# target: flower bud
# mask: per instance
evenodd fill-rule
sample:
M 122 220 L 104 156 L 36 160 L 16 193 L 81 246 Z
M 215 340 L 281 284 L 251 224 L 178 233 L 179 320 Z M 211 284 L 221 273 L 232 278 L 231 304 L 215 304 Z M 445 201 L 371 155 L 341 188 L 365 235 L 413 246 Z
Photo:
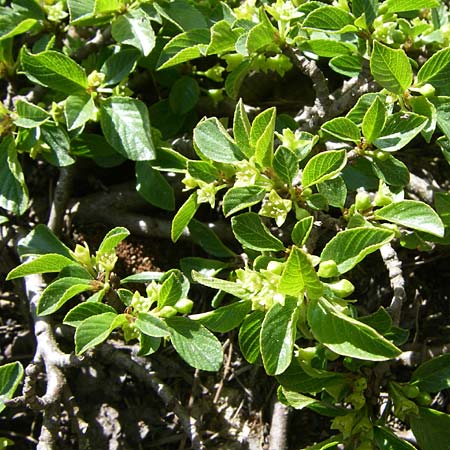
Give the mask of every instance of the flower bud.
M 435 94 L 435 87 L 428 83 L 420 87 L 419 91 L 423 96 L 428 97 L 433 97 Z
M 193 301 L 189 299 L 185 298 L 183 298 L 176 302 L 174 306 L 178 313 L 183 314 L 188 314 L 191 312 L 193 305 Z
M 159 316 L 163 318 L 168 318 L 172 317 L 176 315 L 178 311 L 174 307 L 170 306 L 164 306 L 158 313 Z
M 342 279 L 336 282 L 327 284 L 328 287 L 332 290 L 335 295 L 341 298 L 344 298 L 350 295 L 354 292 L 355 288 L 354 286 L 349 280 L 345 279 Z
M 338 275 L 340 275 L 339 274 L 336 262 L 332 260 L 326 260 L 328 261 L 323 261 L 320 263 L 318 273 L 319 277 L 328 278 L 334 277 Z

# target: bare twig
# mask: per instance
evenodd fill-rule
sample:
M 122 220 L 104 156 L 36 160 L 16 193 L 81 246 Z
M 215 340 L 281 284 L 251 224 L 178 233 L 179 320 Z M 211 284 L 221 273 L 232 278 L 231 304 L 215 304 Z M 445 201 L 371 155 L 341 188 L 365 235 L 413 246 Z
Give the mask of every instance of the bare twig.
M 192 443 L 192 447 L 196 450 L 204 450 L 206 449 L 197 429 L 197 420 L 191 417 L 175 396 L 172 391 L 157 375 L 152 369 L 150 362 L 142 358 L 132 355 L 127 355 L 119 351 L 112 344 L 103 344 L 98 350 L 101 356 L 108 361 L 112 362 L 119 367 L 127 371 L 141 382 L 154 390 L 163 401 L 167 408 L 173 411 L 180 420 L 182 426 Z
M 269 450 L 287 450 L 287 438 L 288 424 L 290 412 L 290 408 L 277 400 L 274 404 L 273 409 L 272 416 L 269 439 Z
M 111 26 L 107 26 L 103 31 L 97 30 L 95 36 L 84 45 L 77 50 L 72 53 L 71 56 L 75 61 L 81 61 L 88 57 L 90 54 L 95 53 L 102 47 L 109 44 L 111 40 Z
M 401 263 L 396 252 L 390 244 L 385 244 L 380 250 L 383 261 L 388 271 L 391 287 L 393 291 L 393 297 L 388 310 L 392 318 L 394 325 L 398 325 L 400 321 L 402 306 L 405 300 L 406 300 L 405 283 L 401 267 Z

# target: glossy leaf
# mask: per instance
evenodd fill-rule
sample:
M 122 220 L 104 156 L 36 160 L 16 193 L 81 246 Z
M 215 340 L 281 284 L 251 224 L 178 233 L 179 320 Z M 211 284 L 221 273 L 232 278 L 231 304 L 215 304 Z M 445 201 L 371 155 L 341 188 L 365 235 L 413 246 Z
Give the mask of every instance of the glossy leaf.
M 131 234 L 126 228 L 122 227 L 115 227 L 106 234 L 101 243 L 98 249 L 98 254 L 107 254 L 113 252 L 118 244 L 128 236 Z
M 49 253 L 44 255 L 39 256 L 31 261 L 26 262 L 16 267 L 10 271 L 7 277 L 7 280 L 23 277 L 31 274 L 46 273 L 57 272 L 61 271 L 64 267 L 75 264 L 74 260 L 58 254 Z
M 245 156 L 249 158 L 253 155 L 254 151 L 250 144 L 250 133 L 251 127 L 246 111 L 245 113 L 244 105 L 241 98 L 237 104 L 235 109 L 233 123 L 233 134 L 235 141 L 237 145 Z
M 96 108 L 92 97 L 88 94 L 81 94 L 79 95 L 72 95 L 66 98 L 64 112 L 68 129 L 69 131 L 80 127 L 90 120 L 95 120 L 96 116 Z
M 309 216 L 302 219 L 296 223 L 291 233 L 292 240 L 296 245 L 300 247 L 304 245 L 312 229 L 314 220 L 313 216 Z
M 171 238 L 174 243 L 179 239 L 182 234 L 184 230 L 192 219 L 196 212 L 198 208 L 197 199 L 197 195 L 195 191 L 194 193 L 190 195 L 186 201 L 180 208 L 174 217 L 172 222 L 171 233 Z
M 272 164 L 275 125 L 276 115 L 276 109 L 273 107 L 262 112 L 255 118 L 251 126 L 250 137 L 250 142 L 255 151 L 255 158 L 257 163 L 264 167 L 270 167 Z
M 443 354 L 421 364 L 412 374 L 411 381 L 421 389 L 421 390 L 434 393 L 442 390 L 450 388 L 450 354 Z
M 277 175 L 287 186 L 291 186 L 294 178 L 297 176 L 299 169 L 299 165 L 297 155 L 292 151 L 285 147 L 279 147 L 275 154 L 273 161 L 273 167 Z
M 393 186 L 405 186 L 409 183 L 410 179 L 410 173 L 407 166 L 401 161 L 397 159 L 390 154 L 385 153 L 382 158 L 374 158 L 372 164 L 373 162 L 373 168 L 378 177 L 382 180 L 387 184 Z
M 256 213 L 250 212 L 236 216 L 232 218 L 232 229 L 236 238 L 243 246 L 254 250 L 263 251 L 277 251 L 284 250 L 284 245 L 278 238 L 274 237 L 263 223 L 260 217 Z
M 339 140 L 353 142 L 357 144 L 360 142 L 360 131 L 358 127 L 350 120 L 344 117 L 339 117 L 326 122 L 321 128 L 322 130 Z
M 384 450 L 417 450 L 414 446 L 408 442 L 400 438 L 387 428 L 381 426 L 377 426 L 373 429 L 375 441 L 378 447 Z
M 339 31 L 347 25 L 353 24 L 353 18 L 348 12 L 338 7 L 332 6 L 322 6 L 313 10 L 307 17 L 303 23 L 303 27 L 331 31 Z
M 6 408 L 4 401 L 12 398 L 18 386 L 22 380 L 24 373 L 23 365 L 19 362 L 13 362 L 0 366 L 0 413 Z
M 411 11 L 418 10 L 425 8 L 429 8 L 429 9 L 433 8 L 438 7 L 440 3 L 439 0 L 387 0 L 387 11 L 391 13 Z
M 197 104 L 200 94 L 200 89 L 198 83 L 194 78 L 187 76 L 183 76 L 176 81 L 172 87 L 169 94 L 169 104 L 174 113 L 181 115 L 185 114 L 193 109 Z
M 143 333 L 149 336 L 156 337 L 166 337 L 170 336 L 169 329 L 164 321 L 152 314 L 148 313 L 139 313 L 136 321 L 135 322 L 135 326 Z
M 438 214 L 428 205 L 420 201 L 408 200 L 404 200 L 395 202 L 375 211 L 375 218 L 379 220 L 384 220 L 416 230 L 426 232 L 439 237 L 443 237 L 444 233 L 444 225 Z
M 337 151 L 328 151 L 320 153 L 311 158 L 306 165 L 303 171 L 302 180 L 302 184 L 304 188 L 320 183 L 333 178 L 337 176 L 345 166 L 347 161 L 346 150 L 339 150 Z
M 308 306 L 308 322 L 311 328 L 312 333 L 317 340 L 331 350 L 341 355 L 348 356 L 360 359 L 374 361 L 381 361 L 394 358 L 402 352 L 399 349 L 369 326 L 340 312 L 332 303 L 324 299 L 312 300 Z
M 63 319 L 63 323 L 76 328 L 86 319 L 93 316 L 105 313 L 112 313 L 117 314 L 114 308 L 106 304 L 98 302 L 92 301 L 87 301 L 77 305 L 69 311 Z
M 249 298 L 249 292 L 240 284 L 236 282 L 221 279 L 207 276 L 193 270 L 192 275 L 193 280 L 203 285 L 214 289 L 221 290 L 234 296 L 238 298 L 245 299 Z
M 422 450 L 448 450 L 450 447 L 450 415 L 428 408 L 419 408 L 419 416 L 411 415 L 410 420 L 410 425 L 418 444 Z
M 433 54 L 423 65 L 420 69 L 417 75 L 418 85 L 421 86 L 427 83 L 429 83 L 436 88 L 436 95 L 450 95 L 450 90 L 448 87 L 450 80 L 449 72 L 450 66 L 450 48 L 445 48 Z
M 384 127 L 386 119 L 386 109 L 383 103 L 379 97 L 376 97 L 374 101 L 369 108 L 364 116 L 362 124 L 362 131 L 365 138 L 368 143 L 372 143 L 375 139 L 379 137 Z
M 246 187 L 234 187 L 228 190 L 223 198 L 223 202 L 222 206 L 225 217 L 227 217 L 241 210 L 256 204 L 263 200 L 266 193 L 266 189 L 255 186 L 250 186 Z

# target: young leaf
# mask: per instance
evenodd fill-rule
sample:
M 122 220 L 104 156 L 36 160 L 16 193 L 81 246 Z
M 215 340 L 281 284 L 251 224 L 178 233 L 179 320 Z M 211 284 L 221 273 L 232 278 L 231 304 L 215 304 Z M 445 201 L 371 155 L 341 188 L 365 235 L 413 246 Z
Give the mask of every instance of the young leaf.
M 373 143 L 378 148 L 384 151 L 393 152 L 405 147 L 410 141 L 420 133 L 427 123 L 427 118 L 413 113 L 409 113 L 405 114 L 401 113 L 396 113 L 391 115 L 387 118 L 385 126 L 380 135 Z
M 250 142 L 255 151 L 255 158 L 257 163 L 264 167 L 269 167 L 272 165 L 273 151 L 274 136 L 276 115 L 276 111 L 275 107 L 272 107 L 259 114 L 254 120 L 251 127 L 250 136 Z
M 250 212 L 236 216 L 232 218 L 232 230 L 237 240 L 245 247 L 259 251 L 277 251 L 284 250 L 284 246 L 282 242 L 271 234 L 267 227 L 262 222 L 260 217 L 256 213 Z
M 153 272 L 147 271 L 131 275 L 122 279 L 121 280 L 121 284 L 132 283 L 147 283 L 153 281 L 159 281 L 165 275 L 164 272 Z
M 128 322 L 124 314 L 119 315 L 113 312 L 107 312 L 105 313 L 99 314 L 86 318 L 77 328 L 75 334 L 75 351 L 77 355 L 80 355 L 89 349 L 105 341 L 114 329 Z
M 269 20 L 264 12 L 262 12 L 262 15 L 265 20 L 262 20 L 259 24 L 255 26 L 248 32 L 246 41 L 245 46 L 249 54 L 258 52 L 263 50 L 273 44 L 275 37 L 275 30 L 273 26 Z
M 235 49 L 235 44 L 240 35 L 243 33 L 242 29 L 232 29 L 232 25 L 225 20 L 220 20 L 214 24 L 211 28 L 211 40 L 207 50 L 207 55 L 211 55 L 215 54 L 222 55 L 229 52 L 233 52 Z
M 419 415 L 410 415 L 410 425 L 418 444 L 422 450 L 448 450 L 450 439 L 450 415 L 428 408 L 419 408 Z
M 66 98 L 64 112 L 68 130 L 70 131 L 78 128 L 84 125 L 88 120 L 95 120 L 96 114 L 96 108 L 91 95 L 82 93 L 84 94 L 72 95 Z
M 135 325 L 141 332 L 149 336 L 156 337 L 166 337 L 170 336 L 169 329 L 164 321 L 152 314 L 148 313 L 139 313 Z
M 244 80 L 250 71 L 251 69 L 251 60 L 248 58 L 242 61 L 227 77 L 225 81 L 225 90 L 227 94 L 230 98 L 235 99 L 238 97 L 240 88 Z
M 20 215 L 24 213 L 28 206 L 28 191 L 20 163 L 19 163 L 17 151 L 15 147 L 13 136 L 5 136 L 0 143 L 0 178 L 1 182 L 0 201 L 0 207 L 15 214 Z
M 300 247 L 304 245 L 311 231 L 313 226 L 314 220 L 313 216 L 309 216 L 302 219 L 296 223 L 293 229 L 291 234 L 291 238 L 294 243 L 295 244 Z
M 339 117 L 329 121 L 322 125 L 321 129 L 332 136 L 340 140 L 353 142 L 357 144 L 359 143 L 361 138 L 359 129 L 350 119 L 343 117 Z
M 417 75 L 418 85 L 421 86 L 429 82 L 436 90 L 436 95 L 450 95 L 450 90 L 448 86 L 450 81 L 449 73 L 450 65 L 450 48 L 445 48 L 433 54 L 423 65 L 420 69 Z
M 375 212 L 375 219 L 380 220 L 384 220 L 416 230 L 425 232 L 440 237 L 444 237 L 444 225 L 438 214 L 428 205 L 422 202 L 413 200 L 404 200 L 392 203 L 376 211 Z
M 302 184 L 304 188 L 317 184 L 336 177 L 346 165 L 347 159 L 346 150 L 339 150 L 337 151 L 328 151 L 320 153 L 311 158 L 306 165 L 303 171 L 302 180 Z
M 38 301 L 36 313 L 41 316 L 52 314 L 64 305 L 69 300 L 80 293 L 93 290 L 90 280 L 82 278 L 64 277 L 65 278 L 58 279 L 46 287 Z
M 34 55 L 30 53 L 23 47 L 20 54 L 21 65 L 26 75 L 31 81 L 67 94 L 73 94 L 77 92 L 85 92 L 88 86 L 87 76 L 83 68 L 77 64 L 74 60 L 60 52 L 50 50 Z
M 376 98 L 367 111 L 364 117 L 362 124 L 362 131 L 364 136 L 369 144 L 379 137 L 384 127 L 386 119 L 386 110 L 384 104 L 378 96 Z
M 100 110 L 100 121 L 102 130 L 107 141 L 114 149 L 127 158 L 136 161 L 151 160 L 156 157 L 155 150 L 151 135 L 150 124 L 147 107 L 141 101 L 126 97 L 121 97 L 113 96 L 105 100 L 102 104 Z
M 180 208 L 174 217 L 172 222 L 171 233 L 171 238 L 174 243 L 179 239 L 182 234 L 184 229 L 186 228 L 198 209 L 197 197 L 197 193 L 195 192 L 190 195 L 186 201 Z
M 13 121 L 17 126 L 25 128 L 33 128 L 43 124 L 48 121 L 51 117 L 49 113 L 43 109 L 38 106 L 28 102 L 24 100 L 18 100 L 16 103 L 16 111 L 19 117 Z
M 106 304 L 89 300 L 79 304 L 70 310 L 63 319 L 63 323 L 76 328 L 86 319 L 93 316 L 105 313 L 112 313 L 117 314 L 114 308 Z
M 183 287 L 181 282 L 178 276 L 174 273 L 171 273 L 167 279 L 165 279 L 161 286 L 159 294 L 158 306 L 159 310 L 165 306 L 173 306 L 182 298 L 183 294 Z M 154 337 L 159 337 L 158 335 Z
M 318 193 L 325 197 L 327 201 L 328 205 L 333 206 L 339 208 L 344 208 L 347 197 L 347 187 L 343 177 L 339 175 L 335 178 L 325 181 L 321 183 L 317 184 Z
M 374 361 L 381 361 L 394 358 L 402 352 L 399 349 L 369 326 L 340 312 L 330 301 L 323 299 L 313 300 L 308 304 L 308 322 L 311 328 L 312 333 L 317 340 L 331 350 L 341 355 L 348 356 L 360 359 Z
M 258 203 L 263 200 L 263 199 L 267 191 L 263 188 L 260 188 L 256 186 L 249 186 L 247 187 L 233 187 L 227 191 L 223 198 L 223 204 L 222 206 L 225 217 L 227 217 L 241 210 L 249 207 Z
M 197 321 L 213 332 L 222 333 L 226 333 L 238 327 L 246 316 L 251 310 L 251 301 L 247 300 L 243 300 L 200 314 L 192 315 L 189 317 L 193 320 Z
M 115 227 L 106 234 L 101 243 L 98 249 L 97 254 L 107 254 L 113 252 L 118 244 L 128 236 L 131 234 L 126 228 L 122 227 Z
M 374 42 L 372 53 L 370 60 L 370 66 L 371 72 L 376 81 L 383 87 L 396 94 L 402 95 L 411 85 L 413 76 L 411 66 L 407 56 L 402 49 L 393 49 L 375 41 Z
M 387 12 L 391 13 L 404 12 L 418 10 L 425 8 L 429 9 L 434 8 L 439 6 L 440 4 L 439 0 L 387 0 Z
M 354 267 L 369 254 L 377 250 L 394 238 L 394 234 L 390 231 L 378 228 L 357 227 L 345 230 L 340 232 L 329 241 L 323 250 L 320 257 L 322 262 L 331 260 L 335 262 L 337 266 L 337 271 L 336 275 L 345 273 Z
M 192 275 L 193 280 L 203 285 L 214 289 L 221 290 L 234 296 L 241 299 L 248 299 L 249 295 L 248 291 L 240 284 L 236 282 L 229 281 L 217 278 L 206 276 L 193 270 Z
M 19 362 L 14 362 L 0 366 L 0 413 L 6 408 L 4 401 L 12 398 L 16 389 L 22 380 L 24 373 L 23 365 Z
M 135 166 L 136 176 L 136 191 L 147 201 L 151 204 L 162 209 L 171 211 L 175 209 L 175 195 L 172 187 L 161 173 L 153 168 L 150 162 L 146 161 L 137 161 Z
M 150 17 L 146 14 L 142 8 L 138 8 L 129 11 L 125 14 L 120 15 L 112 24 L 111 33 L 114 39 L 118 42 L 130 45 L 140 50 L 144 56 L 148 56 L 154 47 L 155 45 L 155 36 L 151 24 Z
M 186 317 L 173 317 L 166 320 L 167 325 L 170 331 L 172 345 L 183 360 L 193 367 L 201 370 L 210 371 L 215 371 L 219 370 L 223 360 L 223 353 L 221 344 L 213 334 L 200 324 Z
M 26 276 L 32 274 L 44 273 L 59 272 L 65 267 L 75 264 L 74 260 L 58 254 L 51 254 L 42 255 L 31 261 L 26 262 L 18 266 L 10 271 L 6 279 L 9 280 Z
M 194 142 L 200 153 L 199 156 L 203 156 L 217 162 L 230 163 L 236 162 L 244 158 L 239 149 L 217 118 L 213 117 L 202 121 L 194 128 Z
M 263 311 L 257 310 L 254 311 L 245 318 L 239 330 L 239 347 L 245 359 L 251 364 L 256 363 L 260 356 L 260 333 L 265 314 Z
M 297 176 L 299 169 L 299 165 L 297 155 L 292 151 L 285 147 L 280 146 L 276 152 L 273 161 L 273 167 L 277 175 L 283 182 L 291 187 L 293 179 Z
M 314 10 L 308 15 L 303 23 L 303 27 L 329 31 L 338 31 L 345 27 L 345 26 L 353 24 L 353 18 L 348 12 L 338 7 L 326 5 L 328 6 L 322 6 Z
M 234 114 L 233 127 L 233 133 L 235 141 L 237 145 L 245 156 L 249 158 L 254 154 L 254 150 L 252 148 L 250 144 L 250 132 L 251 128 L 249 120 L 246 112 L 245 111 L 242 99 L 240 99 L 237 104 Z
M 323 286 L 316 273 L 306 253 L 297 247 L 293 245 L 278 285 L 279 292 L 288 295 L 297 297 L 305 291 L 310 299 L 320 297 L 323 293 Z
M 262 325 L 260 339 L 261 351 L 264 367 L 268 375 L 278 375 L 285 371 L 289 366 L 291 362 L 296 334 L 296 327 L 299 311 L 296 298 L 292 297 L 286 297 L 284 306 L 277 302 L 270 308 L 265 317 Z
M 412 374 L 411 381 L 423 391 L 434 393 L 446 389 L 450 388 L 450 354 L 443 354 L 421 364 Z

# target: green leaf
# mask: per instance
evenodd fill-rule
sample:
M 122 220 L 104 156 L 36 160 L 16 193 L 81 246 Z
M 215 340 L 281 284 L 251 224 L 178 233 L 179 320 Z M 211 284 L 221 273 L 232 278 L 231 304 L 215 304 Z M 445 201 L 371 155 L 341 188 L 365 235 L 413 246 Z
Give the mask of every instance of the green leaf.
M 42 157 L 51 164 L 57 167 L 65 167 L 74 164 L 75 161 L 70 154 L 70 139 L 66 131 L 61 126 L 51 122 L 47 122 L 40 126 L 41 138 L 50 148 L 50 152 L 43 152 Z
M 99 314 L 86 318 L 77 328 L 75 334 L 75 351 L 77 355 L 80 355 L 89 349 L 105 341 L 114 329 L 128 323 L 124 314 L 119 315 L 113 312 L 107 312 L 105 313 Z
M 331 31 L 338 31 L 347 26 L 353 24 L 353 18 L 348 12 L 340 8 L 333 6 L 322 6 L 315 9 L 308 15 L 303 23 L 303 27 Z
M 239 331 L 239 343 L 240 349 L 245 359 L 252 364 L 257 362 L 260 356 L 260 332 L 265 315 L 264 311 L 256 310 L 249 314 L 244 320 Z
M 222 258 L 227 258 L 235 256 L 235 253 L 231 250 L 222 242 L 214 231 L 215 229 L 194 219 L 189 223 L 188 227 L 191 239 L 204 250 L 211 255 Z
M 139 352 L 136 354 L 139 356 L 147 356 L 152 354 L 156 352 L 159 348 L 161 344 L 161 338 L 155 338 L 147 335 L 143 333 L 141 333 L 139 337 L 140 347 Z
M 221 344 L 213 334 L 200 324 L 185 317 L 174 317 L 166 320 L 168 326 L 170 331 L 172 344 L 181 358 L 194 368 L 207 371 L 215 371 L 219 370 L 223 360 L 223 353 Z
M 65 267 L 74 264 L 74 260 L 58 254 L 48 254 L 37 257 L 33 260 L 22 264 L 10 271 L 6 279 L 9 280 L 26 276 L 32 274 L 44 273 L 59 272 Z
M 423 391 L 434 393 L 446 389 L 450 388 L 450 354 L 443 354 L 421 364 L 412 374 L 411 381 Z
M 218 119 L 214 117 L 202 121 L 194 128 L 194 141 L 195 145 L 199 151 L 199 156 L 208 158 L 215 162 L 231 163 L 239 161 L 244 158 L 239 149 Z
M 347 197 L 347 187 L 344 180 L 342 176 L 338 176 L 338 177 L 325 181 L 316 185 L 319 193 L 326 198 L 328 204 L 335 207 L 340 208 L 344 208 Z
M 159 294 L 158 305 L 159 310 L 165 306 L 173 306 L 182 298 L 183 294 L 183 287 L 181 281 L 175 273 L 171 273 L 167 279 L 165 279 L 161 286 Z
M 207 25 L 205 16 L 195 7 L 192 4 L 185 0 L 174 0 L 173 2 L 160 4 L 158 3 L 153 3 L 153 5 L 159 14 L 174 24 L 182 30 L 185 31 L 198 28 L 205 28 Z
M 112 313 L 117 314 L 114 308 L 106 304 L 98 302 L 92 301 L 87 301 L 77 305 L 69 311 L 63 319 L 63 323 L 76 328 L 86 319 L 93 316 L 105 313 Z
M 374 41 L 373 51 L 370 60 L 370 66 L 371 72 L 375 80 L 383 87 L 396 94 L 402 95 L 411 85 L 413 76 L 411 66 L 407 56 L 402 49 L 393 49 L 378 42 Z
M 294 391 L 290 391 L 281 387 L 281 391 L 283 398 L 287 401 L 288 405 L 292 407 L 297 410 L 301 410 L 308 406 L 318 402 L 316 399 L 309 397 Z
M 93 14 L 95 7 L 95 0 L 67 0 L 67 5 L 69 10 L 70 16 L 70 21 L 73 22 L 83 17 Z
M 22 380 L 24 373 L 23 365 L 19 362 L 13 362 L 0 366 L 0 413 L 6 408 L 4 401 L 12 398 L 18 386 Z
M 28 191 L 20 163 L 18 159 L 17 151 L 15 147 L 13 136 L 5 136 L 0 143 L 0 178 L 1 182 L 0 193 L 0 207 L 17 215 L 23 214 L 26 210 L 28 206 Z
M 251 301 L 247 300 L 242 300 L 201 314 L 191 315 L 190 319 L 197 321 L 212 331 L 218 333 L 226 333 L 238 327 L 251 310 Z
M 394 238 L 394 234 L 390 231 L 378 228 L 357 227 L 349 229 L 340 232 L 329 241 L 323 250 L 320 257 L 322 262 L 331 260 L 335 262 L 337 266 L 337 271 L 336 275 L 342 274 L 347 272 L 353 268 L 369 254 L 377 250 Z
M 434 8 L 439 6 L 440 4 L 439 0 L 387 0 L 387 12 L 392 13 L 411 11 L 418 10 L 425 8 L 430 8 L 428 9 Z
M 408 442 L 398 437 L 386 427 L 376 426 L 373 430 L 374 434 L 375 442 L 380 449 L 387 450 L 416 450 L 416 448 Z
M 308 447 L 307 447 L 302 450 L 321 450 L 332 449 L 337 448 L 337 445 L 343 443 L 343 439 L 342 435 L 337 435 L 339 436 L 333 436 L 323 441 Z
M 100 113 L 100 121 L 102 130 L 105 137 L 109 144 L 117 151 L 127 158 L 135 161 L 150 160 L 155 159 L 155 148 L 152 140 L 149 117 L 147 108 L 145 104 L 138 100 L 126 97 L 116 97 L 114 96 L 107 99 L 101 104 Z
M 251 127 L 246 111 L 245 113 L 244 105 L 242 99 L 239 99 L 235 109 L 234 115 L 233 126 L 233 135 L 236 143 L 239 148 L 246 157 L 249 158 L 255 153 L 250 144 L 250 133 Z
M 372 162 L 374 171 L 380 179 L 384 181 L 387 184 L 393 186 L 405 186 L 409 183 L 410 177 L 410 173 L 408 167 L 402 162 L 389 154 L 385 153 L 382 158 L 374 158 Z
M 191 277 L 191 272 L 194 271 L 198 272 L 203 275 L 208 277 L 212 277 L 216 275 L 221 271 L 229 266 L 229 264 L 222 261 L 199 257 L 185 257 L 180 259 L 180 267 L 183 273 L 189 278 Z
M 210 41 L 210 31 L 206 29 L 193 29 L 181 34 L 177 35 L 170 41 L 166 44 L 161 53 L 158 63 L 158 70 L 165 69 L 199 57 L 206 53 L 207 47 Z
M 246 58 L 228 75 L 225 81 L 225 92 L 230 98 L 235 99 L 238 97 L 241 85 L 251 69 L 252 64 L 250 58 Z
M 410 101 L 410 105 L 413 112 L 419 115 L 426 117 L 427 121 L 424 127 L 421 131 L 422 136 L 423 136 L 427 143 L 430 143 L 436 128 L 437 122 L 437 114 L 436 107 L 431 103 L 429 99 L 423 96 L 418 96 L 416 97 L 411 97 Z
M 339 55 L 346 55 L 356 50 L 356 47 L 350 43 L 337 41 L 330 39 L 308 39 L 300 43 L 300 50 L 310 52 L 322 57 L 326 57 L 330 58 Z
M 266 193 L 266 189 L 255 186 L 249 186 L 247 187 L 233 187 L 227 191 L 223 198 L 223 202 L 222 206 L 225 217 L 227 217 L 243 209 L 247 208 L 260 202 L 264 197 Z
M 19 241 L 18 248 L 19 255 L 22 257 L 33 255 L 37 255 L 51 253 L 56 253 L 67 257 L 68 258 L 72 258 L 72 254 L 70 249 L 60 241 L 57 237 L 46 225 L 38 224 L 26 237 Z
M 422 450 L 450 450 L 450 415 L 432 409 L 424 408 L 419 408 L 419 416 L 412 415 L 410 418 L 410 425 L 418 444 Z
M 175 195 L 172 187 L 163 175 L 158 171 L 153 168 L 151 163 L 147 161 L 137 161 L 135 166 L 136 176 L 136 190 L 143 198 L 151 204 L 162 209 L 171 211 L 175 209 Z
M 67 94 L 73 94 L 80 91 L 84 92 L 88 86 L 87 76 L 84 69 L 69 57 L 59 52 L 50 50 L 34 55 L 30 53 L 23 47 L 20 54 L 21 65 L 26 75 L 31 81 Z
M 359 75 L 361 71 L 362 61 L 360 56 L 354 55 L 341 55 L 333 57 L 329 62 L 329 65 L 331 69 L 340 74 L 346 76 L 351 77 L 355 77 Z
M 371 143 L 380 136 L 384 127 L 386 120 L 386 110 L 384 104 L 379 97 L 376 97 L 374 101 L 369 108 L 365 114 L 362 124 L 362 130 L 363 134 L 366 139 L 367 143 Z
M 46 287 L 38 301 L 36 313 L 41 316 L 52 314 L 64 305 L 69 300 L 79 294 L 86 291 L 92 291 L 93 287 L 90 280 L 82 278 L 64 277 L 65 278 L 58 279 Z
M 211 29 L 211 40 L 207 50 L 207 55 L 217 54 L 221 55 L 225 53 L 232 52 L 235 50 L 235 44 L 237 40 L 242 33 L 242 29 L 235 29 L 233 30 L 231 25 L 225 20 L 221 20 L 216 22 Z
M 297 155 L 292 151 L 285 147 L 280 146 L 275 154 L 273 162 L 273 168 L 278 176 L 283 182 L 291 187 L 293 179 L 297 176 L 299 169 L 299 165 Z
M 330 135 L 340 140 L 353 142 L 357 144 L 359 143 L 361 138 L 359 129 L 350 119 L 343 117 L 339 117 L 329 121 L 322 125 L 321 129 Z
M 153 272 L 147 271 L 131 275 L 122 279 L 121 280 L 121 284 L 132 283 L 145 283 L 153 281 L 158 281 L 164 276 L 164 272 Z
M 48 121 L 51 117 L 49 113 L 40 107 L 24 100 L 18 100 L 16 103 L 16 111 L 19 117 L 13 121 L 17 126 L 25 128 L 33 128 L 43 124 Z
M 293 297 L 286 297 L 284 306 L 277 302 L 275 302 L 266 315 L 262 325 L 260 338 L 261 352 L 264 367 L 268 375 L 278 375 L 285 371 L 289 366 L 291 362 L 296 334 L 296 324 L 298 319 L 299 309 L 297 303 L 297 299 Z
M 314 221 L 314 216 L 309 216 L 302 219 L 296 223 L 293 229 L 291 234 L 291 238 L 294 243 L 295 244 L 300 247 L 304 245 L 312 229 Z
M 338 150 L 336 151 L 328 151 L 320 153 L 311 158 L 306 165 L 303 171 L 302 180 L 302 184 L 304 188 L 321 183 L 327 180 L 335 178 L 345 166 L 347 161 L 346 150 Z
M 150 17 L 140 8 L 128 11 L 126 14 L 121 15 L 113 22 L 111 32 L 112 36 L 118 43 L 130 45 L 140 50 L 144 56 L 148 56 L 155 46 L 155 36 L 151 24 Z
M 174 113 L 181 115 L 183 115 L 192 110 L 196 105 L 199 99 L 200 93 L 199 85 L 195 79 L 189 76 L 183 76 L 176 81 L 172 87 L 169 94 L 169 104 Z
M 423 65 L 417 74 L 418 86 L 422 86 L 427 83 L 430 83 L 436 90 L 436 95 L 450 95 L 450 90 L 449 86 L 450 80 L 449 72 L 450 68 L 450 48 L 445 48 L 433 54 Z
M 434 200 L 435 204 L 435 208 L 441 218 L 446 226 L 450 226 L 450 193 L 440 192 L 436 192 Z
M 255 151 L 255 158 L 257 163 L 264 167 L 270 167 L 272 164 L 275 125 L 276 119 L 276 107 L 271 108 L 266 110 L 259 114 L 253 121 L 250 133 L 250 142 Z
M 171 233 L 171 238 L 174 243 L 179 239 L 182 234 L 184 230 L 192 219 L 198 209 L 197 196 L 196 192 L 192 193 L 186 201 L 180 208 L 174 217 L 172 222 Z
M 124 47 L 106 59 L 99 71 L 104 74 L 105 78 L 102 84 L 104 86 L 114 85 L 120 83 L 123 79 L 129 75 L 135 66 L 137 60 L 141 57 L 141 53 L 137 49 Z
M 402 352 L 399 349 L 369 326 L 340 312 L 330 301 L 323 299 L 313 300 L 308 304 L 308 322 L 311 328 L 312 333 L 317 340 L 331 350 L 341 355 L 348 356 L 360 359 L 374 361 L 381 361 L 394 358 Z
M 256 213 L 251 212 L 232 217 L 232 229 L 236 238 L 243 246 L 253 250 L 264 251 L 279 251 L 284 250 L 284 246 L 282 242 L 271 234 L 267 227 L 262 222 L 260 217 Z
M 126 228 L 122 227 L 115 227 L 106 234 L 101 243 L 98 249 L 97 254 L 107 254 L 113 252 L 118 244 L 128 236 L 131 234 Z
M 413 113 L 396 113 L 388 116 L 385 126 L 380 136 L 372 143 L 378 148 L 384 151 L 393 152 L 405 147 L 410 141 L 420 133 L 427 123 L 427 118 Z
M 323 286 L 318 277 L 309 258 L 305 252 L 296 246 L 293 246 L 290 253 L 278 285 L 279 292 L 288 295 L 296 297 L 306 291 L 308 298 L 319 298 L 323 293 Z
M 249 294 L 247 290 L 240 284 L 234 282 L 212 277 L 206 276 L 193 270 L 192 275 L 193 280 L 205 286 L 215 289 L 223 291 L 232 295 L 238 298 L 244 299 L 248 299 Z
M 149 336 L 156 337 L 166 337 L 170 336 L 169 329 L 164 321 L 152 314 L 148 313 L 139 313 L 135 325 L 141 332 Z
M 444 237 L 444 225 L 438 214 L 428 205 L 422 202 L 413 200 L 404 200 L 402 201 L 395 202 L 375 211 L 375 219 L 380 220 L 384 220 L 416 230 L 426 232 L 439 237 Z
M 355 17 L 360 17 L 363 13 L 365 16 L 365 21 L 367 25 L 371 26 L 378 13 L 378 0 L 354 0 L 352 3 L 352 11 Z
M 77 95 L 72 95 L 66 98 L 64 112 L 68 131 L 73 130 L 82 126 L 89 120 L 95 120 L 97 111 L 92 97 L 88 94 L 81 94 Z

